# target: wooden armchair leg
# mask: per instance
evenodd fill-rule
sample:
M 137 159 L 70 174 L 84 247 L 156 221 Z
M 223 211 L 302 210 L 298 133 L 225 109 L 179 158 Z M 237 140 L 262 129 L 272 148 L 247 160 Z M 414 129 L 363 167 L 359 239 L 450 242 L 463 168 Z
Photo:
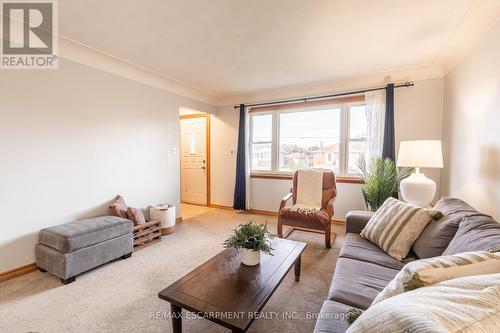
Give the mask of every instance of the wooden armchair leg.
M 328 224 L 325 229 L 325 244 L 326 248 L 331 248 L 332 244 L 331 243 L 331 226 L 332 225 Z
M 277 229 L 277 233 L 279 238 L 283 238 L 283 228 L 280 216 L 278 216 Z

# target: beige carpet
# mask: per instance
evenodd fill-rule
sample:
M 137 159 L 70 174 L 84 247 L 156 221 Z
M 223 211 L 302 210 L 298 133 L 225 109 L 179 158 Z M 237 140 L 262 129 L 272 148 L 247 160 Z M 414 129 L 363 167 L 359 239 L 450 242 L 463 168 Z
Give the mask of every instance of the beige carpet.
M 222 242 L 233 228 L 249 219 L 262 223 L 267 220 L 275 233 L 276 218 L 270 216 L 239 214 L 229 210 L 214 209 L 179 223 L 175 233 L 164 237 L 162 242 L 133 254 L 130 259 L 115 261 L 77 277 L 76 282 L 65 286 L 56 278 L 47 273 L 34 272 L 0 284 L 0 332 L 152 332 L 171 332 L 171 322 L 167 319 L 153 319 L 152 312 L 168 313 L 170 304 L 157 298 L 157 293 L 176 280 L 220 251 Z M 293 270 L 287 275 L 263 310 L 268 313 L 279 312 L 278 319 L 257 319 L 250 328 L 248 332 L 312 332 L 316 319 L 307 319 L 308 313 L 314 314 L 318 312 L 328 292 L 335 264 L 343 238 L 343 227 L 336 225 L 333 229 L 339 234 L 332 249 L 325 249 L 323 235 L 295 231 L 289 238 L 307 242 L 308 246 L 303 255 L 301 281 L 296 283 L 293 276 Z M 228 332 L 228 330 L 203 319 L 183 320 L 183 332 Z M 283 312 L 289 312 L 296 319 L 283 318 Z

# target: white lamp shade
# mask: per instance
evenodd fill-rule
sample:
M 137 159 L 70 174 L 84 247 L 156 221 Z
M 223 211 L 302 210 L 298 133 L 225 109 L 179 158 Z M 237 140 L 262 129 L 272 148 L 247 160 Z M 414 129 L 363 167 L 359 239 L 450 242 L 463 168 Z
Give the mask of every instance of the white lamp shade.
M 403 141 L 400 143 L 397 166 L 402 167 L 415 167 L 442 168 L 443 164 L 441 142 L 440 140 L 417 140 L 413 141 Z

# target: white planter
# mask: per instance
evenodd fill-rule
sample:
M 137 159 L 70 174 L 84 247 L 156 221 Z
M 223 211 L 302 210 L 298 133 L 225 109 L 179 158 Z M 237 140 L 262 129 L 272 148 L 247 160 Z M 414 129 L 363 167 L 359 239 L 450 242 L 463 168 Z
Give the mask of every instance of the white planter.
M 261 255 L 260 251 L 254 251 L 250 249 L 243 248 L 239 251 L 240 253 L 241 263 L 247 266 L 254 266 L 259 264 Z
M 175 231 L 176 215 L 175 206 L 166 204 L 160 204 L 162 205 L 150 206 L 149 208 L 150 218 L 151 220 L 155 219 L 159 219 L 161 222 L 161 229 L 163 236 L 171 233 Z

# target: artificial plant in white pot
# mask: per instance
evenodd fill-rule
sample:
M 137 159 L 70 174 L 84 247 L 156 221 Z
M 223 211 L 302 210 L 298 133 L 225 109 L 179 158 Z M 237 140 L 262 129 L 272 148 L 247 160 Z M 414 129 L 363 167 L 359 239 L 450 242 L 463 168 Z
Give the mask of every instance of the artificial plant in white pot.
M 272 255 L 271 251 L 274 249 L 271 246 L 270 239 L 274 236 L 269 232 L 267 224 L 258 224 L 251 221 L 249 222 L 238 226 L 224 243 L 224 248 L 235 248 L 239 251 L 241 259 L 241 263 L 248 266 L 254 266 L 260 264 L 261 252 L 267 253 Z

